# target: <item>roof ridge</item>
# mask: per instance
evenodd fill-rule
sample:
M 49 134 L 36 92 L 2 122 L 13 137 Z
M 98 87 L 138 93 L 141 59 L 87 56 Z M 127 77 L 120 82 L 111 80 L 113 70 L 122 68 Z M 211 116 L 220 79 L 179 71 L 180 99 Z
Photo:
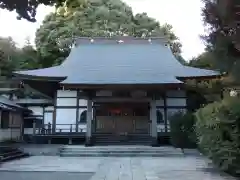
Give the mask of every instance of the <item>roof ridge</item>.
M 81 37 L 75 38 L 75 42 L 76 46 L 80 45 L 81 44 L 168 44 L 168 42 L 166 38 L 164 37 L 142 37 L 124 36 L 116 36 L 114 37 Z

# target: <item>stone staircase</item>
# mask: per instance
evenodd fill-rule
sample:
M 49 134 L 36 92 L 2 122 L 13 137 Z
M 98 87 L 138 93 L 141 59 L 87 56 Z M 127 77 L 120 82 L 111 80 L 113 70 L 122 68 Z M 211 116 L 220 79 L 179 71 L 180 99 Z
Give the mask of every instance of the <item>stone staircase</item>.
M 5 162 L 11 160 L 22 158 L 27 156 L 29 155 L 25 153 L 18 149 L 19 148 L 8 146 L 0 146 L 0 162 Z
M 167 157 L 176 156 L 180 157 L 184 156 L 180 149 L 176 149 L 172 147 L 160 147 L 140 146 L 128 146 L 130 145 L 122 146 L 100 146 L 88 147 L 72 145 L 65 145 L 67 146 L 62 146 L 60 149 L 59 155 L 63 157 Z
M 151 145 L 153 141 L 151 136 L 148 135 L 150 134 L 136 134 L 120 135 L 116 135 L 104 133 L 96 133 L 94 134 L 93 135 L 93 143 L 96 145 Z

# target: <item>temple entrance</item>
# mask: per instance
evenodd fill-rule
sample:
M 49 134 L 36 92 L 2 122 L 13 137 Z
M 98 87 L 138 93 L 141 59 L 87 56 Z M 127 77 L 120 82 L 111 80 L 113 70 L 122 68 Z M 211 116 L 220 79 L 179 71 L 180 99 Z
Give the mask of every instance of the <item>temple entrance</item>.
M 126 102 L 128 103 L 103 103 L 97 104 L 96 109 L 96 132 L 111 133 L 119 135 L 123 134 L 142 133 L 149 133 L 149 116 L 148 103 L 132 103 Z

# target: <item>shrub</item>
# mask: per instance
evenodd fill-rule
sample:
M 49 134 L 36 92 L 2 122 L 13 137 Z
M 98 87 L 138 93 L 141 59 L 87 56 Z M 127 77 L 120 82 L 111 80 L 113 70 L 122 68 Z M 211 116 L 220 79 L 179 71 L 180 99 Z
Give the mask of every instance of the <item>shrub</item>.
M 171 144 L 175 147 L 183 149 L 186 148 L 195 148 L 196 146 L 195 124 L 195 116 L 190 112 L 184 113 L 186 112 L 179 111 L 171 116 L 170 119 L 170 130 Z
M 223 170 L 235 175 L 240 175 L 240 99 L 235 97 L 236 98 L 231 98 L 225 99 L 221 101 L 210 104 L 200 109 L 195 113 L 197 121 L 196 122 L 196 132 L 198 139 L 199 148 L 207 155 L 212 159 L 213 163 L 220 167 Z

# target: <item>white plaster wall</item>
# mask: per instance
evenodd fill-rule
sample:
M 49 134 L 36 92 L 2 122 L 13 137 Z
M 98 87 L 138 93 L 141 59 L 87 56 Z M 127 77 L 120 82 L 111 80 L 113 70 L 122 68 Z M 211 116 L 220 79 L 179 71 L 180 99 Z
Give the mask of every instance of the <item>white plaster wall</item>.
M 47 106 L 46 108 L 45 106 L 45 111 L 54 111 L 54 107 L 52 106 Z
M 76 122 L 76 108 L 69 108 L 67 109 L 56 109 L 56 129 L 57 133 L 59 130 L 57 129 L 62 129 L 62 132 L 70 132 L 70 129 L 71 125 L 69 124 L 72 124 L 72 131 L 75 132 L 76 130 L 75 126 Z
M 75 98 L 57 98 L 57 106 L 77 106 L 77 99 Z
M 63 91 L 65 90 L 58 90 L 57 93 L 57 97 L 77 97 L 77 91 L 74 91 L 70 90 L 72 91 L 67 90 Z
M 166 97 L 186 97 L 186 92 L 183 90 L 171 90 L 167 91 L 166 95 L 168 96 Z
M 21 132 L 20 129 L 0 129 L 0 141 L 9 140 L 19 140 L 21 136 Z
M 79 106 L 87 106 L 87 100 L 83 99 L 79 99 Z
M 186 98 L 167 98 L 166 102 L 167 100 L 167 106 L 186 106 L 187 105 L 186 102 Z
M 44 115 L 44 124 L 46 124 L 51 123 L 52 125 L 53 121 L 53 112 L 45 112 Z
M 43 115 L 43 107 L 39 106 L 29 106 L 28 108 L 34 112 L 35 113 L 41 115 Z
M 29 135 L 33 134 L 33 128 L 24 128 L 24 134 Z

